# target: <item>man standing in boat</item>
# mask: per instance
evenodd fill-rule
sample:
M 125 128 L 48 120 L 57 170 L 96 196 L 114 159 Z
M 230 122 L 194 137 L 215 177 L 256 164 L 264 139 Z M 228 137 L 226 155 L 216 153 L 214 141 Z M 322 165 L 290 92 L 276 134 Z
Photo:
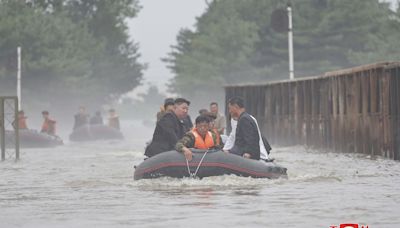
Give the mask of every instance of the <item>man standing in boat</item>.
M 50 118 L 49 116 L 49 112 L 47 111 L 42 111 L 42 115 L 44 119 L 44 121 L 42 125 L 41 132 L 41 133 L 45 133 L 51 135 L 56 135 L 56 121 Z
M 216 118 L 217 118 L 215 113 L 209 112 L 204 113 L 206 114 L 202 114 L 208 117 L 210 121 L 209 126 L 209 131 L 213 132 L 217 137 L 217 143 L 218 145 L 222 143 L 222 139 L 220 134 L 218 130 L 215 125 L 215 122 Z
M 160 107 L 160 111 L 156 114 L 157 121 L 158 121 L 166 114 L 164 113 L 171 112 L 172 112 L 174 108 L 174 99 L 172 98 L 166 98 L 164 102 L 164 105 Z
M 28 129 L 26 121 L 27 117 L 25 115 L 23 110 L 20 110 L 18 113 L 18 123 L 19 129 Z
M 109 111 L 108 126 L 117 130 L 120 130 L 120 124 L 119 117 L 116 113 L 115 109 L 110 109 Z
M 214 121 L 215 123 L 215 127 L 220 135 L 223 135 L 226 127 L 226 120 L 225 116 L 219 113 L 218 104 L 217 102 L 212 102 L 210 105 L 210 112 L 214 114 L 216 117 Z
M 195 123 L 195 128 L 185 134 L 182 139 L 179 140 L 176 145 L 175 148 L 177 151 L 183 153 L 185 157 L 188 161 L 192 161 L 192 151 L 188 148 L 203 149 L 208 149 L 212 148 L 221 147 L 220 144 L 219 135 L 217 135 L 213 132 L 209 130 L 210 122 L 211 121 L 209 117 L 205 115 L 201 115 L 196 118 Z
M 86 108 L 84 106 L 80 106 L 79 108 L 79 112 L 74 116 L 74 123 L 73 130 L 74 130 L 82 126 L 84 126 L 88 124 L 88 114 L 86 112 Z
M 102 114 L 101 116 L 101 111 L 96 111 L 94 115 L 94 117 L 93 115 L 90 119 L 90 125 L 102 125 L 104 124 Z
M 174 108 L 172 112 L 166 112 L 158 122 L 157 122 L 155 130 L 153 134 L 152 142 L 146 147 L 145 154 L 146 156 L 151 157 L 160 153 L 175 149 L 174 148 L 178 140 L 182 138 L 185 132 L 184 127 L 181 121 L 182 120 L 187 117 L 187 115 L 190 103 L 189 101 L 183 98 L 177 98 L 174 102 Z
M 238 120 L 236 129 L 235 140 L 233 148 L 229 150 L 229 152 L 237 155 L 256 160 L 268 160 L 268 154 L 265 148 L 259 129 L 256 119 L 246 112 L 243 99 L 239 97 L 234 97 L 229 100 L 228 105 L 229 112 L 233 118 Z

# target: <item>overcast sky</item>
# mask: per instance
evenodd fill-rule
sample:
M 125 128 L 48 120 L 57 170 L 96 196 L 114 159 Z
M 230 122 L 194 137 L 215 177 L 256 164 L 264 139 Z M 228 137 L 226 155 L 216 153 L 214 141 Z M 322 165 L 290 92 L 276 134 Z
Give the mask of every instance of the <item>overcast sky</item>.
M 167 53 L 171 51 L 170 45 L 176 44 L 176 36 L 181 28 L 194 28 L 195 18 L 201 15 L 206 10 L 206 4 L 204 0 L 140 0 L 140 4 L 142 8 L 137 17 L 129 21 L 130 35 L 140 46 L 139 51 L 142 55 L 141 61 L 149 64 L 148 68 L 144 73 L 144 84 L 145 86 L 134 90 L 134 93 L 143 92 L 149 83 L 157 85 L 163 91 L 166 89 L 165 84 L 169 79 L 173 77 L 172 73 L 166 68 L 164 63 L 159 59 L 167 56 Z

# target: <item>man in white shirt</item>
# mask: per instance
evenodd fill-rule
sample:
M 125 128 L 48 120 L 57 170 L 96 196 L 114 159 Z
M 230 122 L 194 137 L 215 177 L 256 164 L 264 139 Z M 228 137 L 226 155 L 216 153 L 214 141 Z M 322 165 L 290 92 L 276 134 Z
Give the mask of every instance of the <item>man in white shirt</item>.
M 241 116 L 239 114 L 245 113 L 244 105 L 243 104 L 243 100 L 240 98 L 233 98 L 232 101 L 234 102 L 230 102 L 229 106 L 236 105 L 238 109 L 237 108 L 238 113 L 235 113 L 238 115 L 231 115 L 233 116 L 231 120 L 232 131 L 231 132 L 224 146 L 223 151 L 227 152 L 231 152 L 232 148 L 235 146 L 236 136 L 236 130 L 238 122 L 237 120 L 237 116 Z M 257 129 L 258 136 L 259 140 L 258 139 L 259 153 L 259 159 L 262 160 L 267 161 L 271 161 L 268 156 L 270 148 L 268 143 L 268 151 L 266 148 L 267 145 L 264 144 L 260 130 L 256 119 L 252 116 L 248 114 L 247 115 L 251 118 L 249 119 L 253 120 Z M 231 114 L 235 114 L 234 112 Z

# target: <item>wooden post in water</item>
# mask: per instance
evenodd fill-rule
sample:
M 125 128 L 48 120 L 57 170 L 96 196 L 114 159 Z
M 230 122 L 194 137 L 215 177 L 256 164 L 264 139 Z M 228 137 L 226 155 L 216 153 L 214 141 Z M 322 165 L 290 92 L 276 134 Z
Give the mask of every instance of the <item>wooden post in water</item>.
M 0 138 L 1 156 L 1 160 L 4 161 L 5 159 L 5 129 L 4 118 L 5 114 L 4 109 L 4 99 L 0 98 Z
M 18 61 L 17 64 L 17 93 L 18 101 L 17 99 L 18 105 L 18 110 L 21 110 L 22 106 L 21 87 L 21 47 L 18 47 L 17 50 Z
M 14 118 L 15 122 L 14 126 L 15 140 L 15 159 L 18 160 L 19 160 L 20 156 L 20 150 L 19 152 L 20 146 L 19 129 L 18 112 L 20 109 L 20 103 L 18 98 L 15 98 L 14 101 Z
M 294 79 L 294 70 L 293 51 L 293 38 L 292 13 L 292 8 L 290 0 L 287 5 L 288 19 L 288 40 L 289 58 L 289 77 L 290 79 Z

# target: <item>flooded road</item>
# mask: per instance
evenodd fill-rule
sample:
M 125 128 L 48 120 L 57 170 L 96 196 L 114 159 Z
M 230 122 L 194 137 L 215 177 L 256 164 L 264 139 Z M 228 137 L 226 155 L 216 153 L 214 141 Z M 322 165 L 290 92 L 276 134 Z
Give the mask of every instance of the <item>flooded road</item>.
M 357 223 L 367 225 L 371 228 L 400 227 L 400 218 L 397 213 L 400 206 L 400 163 L 380 158 L 372 158 L 362 155 L 325 153 L 300 147 L 275 148 L 272 152 L 278 163 L 288 168 L 289 178 L 276 180 L 244 178 L 233 176 L 212 177 L 201 180 L 186 179 L 180 180 L 168 178 L 149 180 L 133 181 L 133 166 L 140 163 L 143 159 L 144 142 L 151 137 L 153 129 L 144 127 L 140 122 L 134 122 L 125 129 L 125 141 L 85 143 L 68 143 L 55 149 L 22 149 L 21 160 L 15 163 L 12 158 L 0 163 L 0 227 L 305 227 L 328 227 L 342 223 Z M 134 132 L 140 132 L 140 136 L 133 137 Z

